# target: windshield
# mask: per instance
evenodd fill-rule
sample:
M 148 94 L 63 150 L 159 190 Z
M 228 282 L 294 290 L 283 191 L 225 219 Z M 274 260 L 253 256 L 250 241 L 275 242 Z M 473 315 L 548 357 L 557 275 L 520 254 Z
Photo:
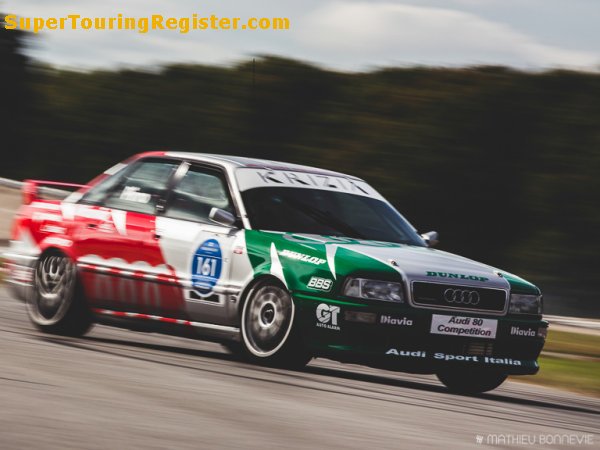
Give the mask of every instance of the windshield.
M 317 189 L 298 188 L 262 187 L 241 192 L 252 229 L 347 237 L 359 239 L 399 243 L 420 246 L 424 244 L 412 227 L 387 203 L 370 197 Z

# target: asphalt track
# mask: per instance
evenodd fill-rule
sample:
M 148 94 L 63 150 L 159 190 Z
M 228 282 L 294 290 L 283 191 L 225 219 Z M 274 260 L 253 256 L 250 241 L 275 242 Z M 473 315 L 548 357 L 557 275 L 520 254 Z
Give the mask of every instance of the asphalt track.
M 86 338 L 74 339 L 44 335 L 33 328 L 26 317 L 23 304 L 9 298 L 6 290 L 0 289 L 0 449 L 45 448 L 340 448 L 483 448 L 491 433 L 509 439 L 537 439 L 537 444 L 524 447 L 556 448 L 560 446 L 539 444 L 540 434 L 548 442 L 550 434 L 586 438 L 588 443 L 577 447 L 600 447 L 600 400 L 510 381 L 494 392 L 474 397 L 449 394 L 433 377 L 400 374 L 315 359 L 303 372 L 259 368 L 239 361 L 216 344 L 96 326 Z M 483 444 L 477 444 L 477 435 L 482 436 Z

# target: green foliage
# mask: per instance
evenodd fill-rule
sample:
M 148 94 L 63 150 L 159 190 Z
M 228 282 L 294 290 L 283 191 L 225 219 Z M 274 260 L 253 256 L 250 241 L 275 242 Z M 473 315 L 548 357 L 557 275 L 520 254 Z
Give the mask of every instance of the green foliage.
M 548 293 L 594 290 L 599 265 L 600 191 L 600 75 L 568 72 L 525 73 L 503 68 L 441 69 L 419 68 L 389 69 L 363 73 L 338 73 L 282 58 L 264 57 L 256 61 L 255 77 L 251 61 L 232 67 L 177 65 L 150 72 L 128 70 L 85 73 L 36 67 L 30 71 L 28 86 L 35 96 L 27 101 L 28 114 L 17 125 L 27 139 L 9 151 L 9 159 L 17 152 L 27 163 L 0 166 L 0 176 L 87 181 L 108 165 L 144 150 L 170 149 L 260 157 L 316 165 L 364 177 L 385 195 L 423 232 L 434 228 L 442 234 L 442 247 L 528 277 Z
M 4 29 L 4 21 L 0 18 L 0 131 L 2 138 L 0 145 L 3 154 L 26 142 L 26 128 L 32 101 L 28 87 L 29 81 L 26 68 L 27 62 L 23 53 L 25 34 L 21 31 L 8 31 Z M 24 159 L 17 154 L 10 158 L 4 157 L 2 163 L 2 171 L 8 173 L 16 172 Z M 0 14 L 3 19 L 5 14 Z

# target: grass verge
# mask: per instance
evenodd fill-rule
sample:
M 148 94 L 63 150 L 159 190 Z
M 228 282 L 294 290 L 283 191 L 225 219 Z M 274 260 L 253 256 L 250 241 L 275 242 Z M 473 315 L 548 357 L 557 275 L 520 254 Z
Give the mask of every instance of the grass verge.
M 584 359 L 580 360 L 563 358 L 552 356 L 546 356 L 542 355 L 539 360 L 540 366 L 540 370 L 537 375 L 527 376 L 512 377 L 513 380 L 563 389 L 594 396 L 600 398 L 600 360 L 592 360 Z
M 591 334 L 557 331 L 550 329 L 544 351 L 552 354 L 542 354 L 539 359 L 540 369 L 537 375 L 513 377 L 512 380 L 559 388 L 594 396 L 600 398 L 600 336 Z
M 550 328 L 548 338 L 543 351 L 549 352 L 566 354 L 600 358 L 600 335 L 585 334 L 560 331 L 555 331 Z

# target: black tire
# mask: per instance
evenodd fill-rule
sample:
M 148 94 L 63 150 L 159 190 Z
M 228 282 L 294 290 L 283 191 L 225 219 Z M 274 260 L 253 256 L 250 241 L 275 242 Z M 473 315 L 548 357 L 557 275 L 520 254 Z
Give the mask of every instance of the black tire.
M 79 285 L 76 267 L 72 260 L 58 251 L 46 253 L 39 258 L 34 271 L 33 286 L 27 300 L 27 309 L 30 320 L 40 330 L 47 333 L 71 336 L 81 336 L 88 332 L 93 325 L 93 318 L 86 304 Z
M 238 356 L 244 355 L 244 347 L 242 343 L 234 341 L 229 341 L 225 342 L 221 342 L 222 347 L 230 353 L 230 354 Z
M 438 379 L 452 392 L 467 394 L 476 394 L 486 392 L 494 389 L 500 386 L 507 378 L 507 374 L 495 371 L 482 369 L 464 369 L 460 370 L 454 369 L 450 369 L 437 374 Z
M 255 363 L 271 366 L 295 369 L 301 369 L 313 358 L 304 347 L 298 328 L 295 324 L 295 306 L 290 294 L 284 287 L 273 280 L 262 283 L 253 288 L 243 306 L 241 318 L 241 325 L 242 339 L 240 347 L 246 358 Z

